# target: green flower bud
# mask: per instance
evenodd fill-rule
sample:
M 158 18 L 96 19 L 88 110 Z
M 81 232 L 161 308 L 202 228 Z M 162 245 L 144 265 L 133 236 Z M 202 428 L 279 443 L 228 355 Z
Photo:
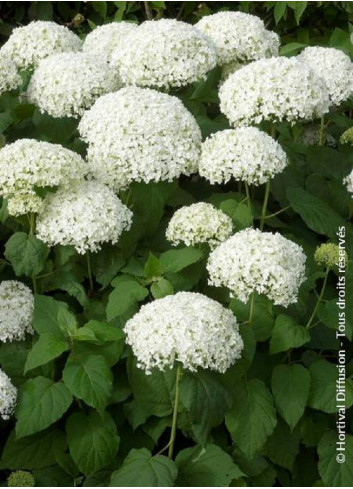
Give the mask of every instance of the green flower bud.
M 328 243 L 320 245 L 318 248 L 317 246 L 314 256 L 315 262 L 319 265 L 323 265 L 326 267 L 330 267 L 337 266 L 340 258 L 340 253 L 339 246 L 333 243 Z M 346 260 L 348 260 L 348 257 L 346 253 Z
M 8 487 L 34 487 L 35 485 L 35 480 L 33 476 L 30 472 L 20 470 L 11 473 L 7 481 Z
M 353 127 L 351 127 L 342 134 L 340 138 L 340 143 L 343 144 L 349 144 L 353 145 Z

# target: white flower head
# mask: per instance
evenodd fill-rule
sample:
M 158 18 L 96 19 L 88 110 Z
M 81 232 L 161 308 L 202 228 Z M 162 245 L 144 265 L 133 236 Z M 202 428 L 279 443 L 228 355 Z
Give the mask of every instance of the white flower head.
M 151 182 L 170 181 L 182 174 L 188 175 L 196 171 L 201 145 L 201 133 L 197 122 L 178 98 L 154 90 L 129 87 L 99 98 L 92 108 L 85 113 L 79 125 L 79 130 L 82 138 L 89 143 L 88 158 L 91 174 L 98 180 L 117 190 L 126 187 L 133 181 Z
M 172 19 L 163 19 L 155 21 L 145 21 L 127 36 L 123 47 L 114 51 L 112 58 L 112 65 L 116 67 L 121 76 L 124 84 L 156 88 L 182 87 L 205 77 L 207 73 L 216 65 L 216 50 L 211 40 L 189 24 Z
M 353 170 L 344 178 L 343 182 L 346 186 L 349 193 L 351 193 L 353 196 Z
M 299 61 L 304 63 L 311 67 L 325 82 L 327 86 L 331 103 L 336 106 L 346 100 L 352 95 L 353 89 L 353 64 L 348 55 L 338 49 L 325 47 L 319 47 L 307 47 L 296 57 Z
M 124 48 L 126 41 L 126 36 L 134 32 L 137 28 L 137 24 L 122 21 L 120 22 L 114 22 L 103 25 L 97 27 L 86 36 L 82 48 L 84 52 L 103 58 L 110 62 L 114 51 L 119 51 Z
M 228 238 L 232 233 L 232 219 L 222 211 L 215 208 L 212 204 L 202 202 L 182 207 L 176 211 L 169 222 L 166 232 L 166 239 L 176 245 L 182 242 L 188 246 L 203 243 L 208 243 L 212 248 Z
M 79 253 L 83 254 L 87 251 L 97 252 L 103 243 L 110 242 L 115 244 L 124 230 L 128 230 L 132 222 L 132 213 L 109 188 L 98 182 L 91 181 L 66 189 L 60 189 L 55 193 L 49 194 L 45 197 L 42 210 L 37 218 L 36 233 L 38 238 L 51 246 L 58 244 L 74 246 Z
M 11 215 L 20 215 L 29 212 L 36 212 L 40 210 L 42 200 L 35 192 L 35 188 L 52 187 L 70 185 L 74 181 L 82 180 L 87 171 L 87 164 L 78 154 L 57 144 L 27 139 L 21 139 L 0 149 L 0 195 L 9 199 L 8 204 L 8 210 Z
M 325 81 L 306 65 L 293 58 L 276 57 L 253 62 L 233 73 L 222 85 L 219 91 L 220 103 L 220 108 L 233 126 L 257 124 L 263 120 L 295 122 L 299 120 L 311 120 L 324 114 L 329 111 L 329 97 Z
M 0 282 L 0 341 L 2 342 L 25 339 L 26 332 L 33 335 L 32 320 L 34 305 L 34 300 L 32 292 L 27 286 L 17 281 L 8 280 Z
M 199 166 L 199 173 L 213 184 L 227 183 L 231 178 L 244 181 L 250 184 L 259 185 L 264 183 L 280 172 L 287 166 L 288 162 L 286 154 L 277 141 L 262 131 L 254 127 L 239 127 L 241 128 L 220 131 L 213 134 L 203 142 L 201 149 L 201 156 Z
M 254 229 L 248 228 L 237 233 L 221 244 L 210 254 L 207 266 L 210 278 L 209 283 L 215 286 L 224 286 L 230 289 L 232 295 L 237 297 L 242 302 L 247 302 L 251 293 L 255 291 L 266 296 L 277 305 L 287 306 L 297 301 L 298 291 L 305 278 L 305 266 L 306 256 L 300 246 L 277 233 L 262 232 Z
M 271 31 L 267 31 L 263 22 L 260 18 L 243 12 L 238 12 L 224 11 L 203 17 L 195 26 L 199 30 L 212 39 L 216 46 L 218 58 L 218 64 L 222 65 L 236 61 L 240 62 L 257 60 L 266 57 L 277 56 L 279 47 L 279 38 L 277 34 Z
M 179 293 L 162 298 L 142 306 L 139 312 L 132 317 L 125 325 L 126 341 L 131 347 L 138 361 L 138 366 L 143 369 L 149 374 L 155 368 L 163 371 L 174 366 L 175 362 L 179 362 L 186 370 L 195 371 L 200 368 L 224 372 L 240 357 L 243 347 L 243 342 L 239 334 L 237 321 L 233 313 L 214 300 L 198 293 L 186 292 Z
M 0 52 L 10 57 L 19 69 L 33 68 L 43 59 L 56 53 L 78 51 L 81 49 L 81 42 L 78 36 L 71 32 L 68 28 L 49 21 L 34 21 L 26 26 L 15 28 L 8 40 L 1 49 Z
M 16 404 L 17 398 L 17 390 L 15 386 L 11 382 L 8 376 L 0 368 L 0 416 L 3 420 L 7 420 L 11 417 L 14 412 Z
M 85 53 L 61 53 L 49 57 L 40 62 L 38 67 L 34 72 L 28 87 L 27 94 L 29 101 L 38 106 L 41 112 L 46 112 L 54 117 L 80 117 L 86 109 L 92 106 L 96 99 L 102 95 L 117 90 L 121 85 L 119 78 L 110 68 L 106 61 Z
M 20 76 L 17 71 L 17 68 L 14 62 L 9 57 L 2 54 L 0 49 L 0 94 L 1 94 L 7 91 L 13 90 L 19 87 L 22 81 Z

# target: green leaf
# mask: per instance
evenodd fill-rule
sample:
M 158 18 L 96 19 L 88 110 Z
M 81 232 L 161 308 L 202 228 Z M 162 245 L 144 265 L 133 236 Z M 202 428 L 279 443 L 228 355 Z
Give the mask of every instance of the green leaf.
M 310 333 L 305 327 L 298 325 L 293 318 L 284 314 L 280 314 L 276 319 L 275 325 L 272 331 L 272 336 L 270 342 L 270 353 L 273 354 L 286 351 L 292 348 L 297 348 L 310 341 Z
M 273 463 L 292 471 L 294 462 L 299 452 L 300 436 L 300 432 L 297 430 L 291 432 L 288 426 L 282 421 L 280 419 L 273 433 L 266 443 L 265 449 L 265 453 Z
M 299 25 L 300 19 L 307 7 L 308 2 L 306 1 L 297 1 L 294 9 L 295 17 L 297 25 Z
M 234 403 L 232 407 L 225 416 L 226 425 L 234 442 L 247 457 L 250 458 L 263 447 L 267 439 L 272 433 L 277 423 L 276 417 L 276 413 L 271 395 L 263 382 L 257 379 L 254 379 L 247 382 L 240 383 L 235 386 L 233 395 Z
M 56 383 L 47 378 L 39 376 L 26 382 L 20 386 L 16 414 L 17 421 L 16 426 L 16 436 L 19 438 L 33 434 L 46 428 L 62 417 L 72 403 L 72 395 L 64 384 L 60 381 Z
M 241 230 L 253 225 L 253 216 L 251 211 L 247 205 L 240 203 L 233 199 L 229 199 L 222 202 L 219 208 L 224 212 L 230 217 L 232 218 L 236 230 Z
M 82 400 L 87 404 L 99 410 L 104 410 L 112 393 L 113 380 L 112 373 L 107 362 L 103 356 L 99 355 L 82 355 L 72 353 L 66 363 L 63 373 L 63 379 L 65 384 L 74 396 Z
M 274 315 L 272 309 L 272 303 L 264 296 L 255 294 L 252 325 L 255 335 L 256 341 L 265 341 L 270 337 L 274 324 Z M 245 304 L 234 297 L 231 301 L 229 306 L 239 321 L 247 321 L 249 317 L 251 299 Z
M 197 446 L 182 450 L 176 458 L 176 462 L 179 472 L 177 482 L 177 487 L 226 487 L 230 485 L 231 480 L 239 478 L 244 474 L 234 462 L 229 455 L 216 445 L 209 444 L 204 448 Z
M 28 372 L 28 371 L 45 364 L 58 357 L 64 352 L 69 349 L 68 343 L 65 341 L 50 333 L 43 333 L 39 338 L 32 348 L 27 357 L 26 364 L 25 363 L 24 373 Z
M 143 447 L 142 449 L 135 449 L 131 450 L 120 468 L 112 474 L 109 486 L 112 487 L 173 487 L 177 476 L 177 469 L 175 463 L 171 460 L 164 456 L 158 455 L 152 457 L 150 452 Z
M 167 280 L 162 277 L 158 281 L 153 283 L 151 286 L 151 292 L 154 298 L 157 299 L 162 298 L 168 295 L 174 294 L 174 289 L 172 284 Z
M 10 261 L 17 276 L 25 275 L 28 276 L 34 276 L 39 274 L 43 270 L 49 251 L 48 247 L 41 241 L 33 236 L 29 236 L 23 232 L 15 232 L 10 238 L 5 245 L 5 252 L 4 254 L 7 260 Z
M 292 42 L 280 47 L 280 55 L 282 56 L 286 56 L 289 54 L 297 54 L 302 48 L 306 47 L 306 44 L 301 43 L 297 42 Z
M 105 19 L 107 11 L 107 5 L 105 1 L 92 1 L 92 6 L 97 13 L 104 19 Z
M 67 445 L 64 433 L 58 430 L 52 430 L 22 438 L 16 439 L 14 430 L 10 435 L 5 445 L 1 458 L 0 467 L 7 470 L 26 469 L 38 469 L 55 464 L 57 453 L 63 453 L 66 449 Z
M 50 333 L 62 339 L 64 336 L 59 323 L 58 316 L 60 311 L 69 309 L 66 303 L 60 302 L 55 300 L 51 297 L 39 295 L 35 295 L 34 300 L 34 306 L 33 327 L 38 334 Z
M 75 335 L 77 330 L 77 321 L 75 315 L 65 308 L 60 308 L 58 312 L 57 318 L 59 326 L 62 332 L 64 333 L 65 337 L 71 337 Z
M 287 2 L 283 1 L 280 1 L 275 3 L 274 12 L 274 16 L 276 24 L 278 24 L 281 19 L 285 16 L 287 7 Z
M 97 412 L 93 412 L 87 416 L 81 413 L 76 413 L 71 415 L 66 424 L 66 429 L 70 453 L 74 461 L 81 472 L 87 476 L 98 471 L 113 461 L 118 450 L 119 440 L 115 423 L 108 413 L 101 415 Z
M 148 295 L 148 290 L 140 284 L 137 280 L 130 276 L 122 276 L 113 281 L 112 284 L 115 288 L 109 295 L 106 312 L 108 321 L 114 318 L 125 314 L 133 307 L 138 305 L 138 302 L 143 301 Z
M 162 266 L 164 273 L 176 273 L 182 270 L 192 264 L 200 260 L 203 254 L 201 250 L 191 247 L 185 247 L 187 248 L 176 249 L 165 252 L 160 255 L 160 262 Z
M 308 404 L 312 408 L 320 410 L 327 413 L 334 413 L 337 411 L 336 390 L 336 383 L 338 376 L 338 371 L 336 365 L 325 360 L 319 360 L 310 365 L 309 369 L 311 376 L 311 386 Z M 346 396 L 345 401 L 345 405 L 347 409 L 353 405 L 353 381 L 350 379 L 346 379 L 345 384 L 345 392 Z
M 104 288 L 107 287 L 112 280 L 117 274 L 125 264 L 125 260 L 122 253 L 120 249 L 115 246 L 106 246 L 98 253 L 92 254 L 92 267 L 95 278 L 99 284 L 101 284 Z
M 323 436 L 318 446 L 319 461 L 318 468 L 321 477 L 326 487 L 350 487 L 353 479 L 353 436 L 346 433 L 345 446 L 345 451 L 337 451 L 337 445 L 338 437 L 336 431 L 330 431 Z M 339 453 L 344 455 L 344 462 L 338 463 L 336 458 Z
M 206 370 L 201 370 L 196 373 L 184 372 L 180 381 L 180 403 L 186 408 L 195 440 L 202 445 L 206 443 L 210 430 L 221 423 L 226 410 L 230 407 L 231 398 L 227 390 L 214 373 Z
M 271 385 L 276 407 L 283 418 L 288 424 L 292 430 L 302 416 L 309 396 L 310 386 L 310 375 L 307 369 L 301 365 L 277 365 L 273 371 Z
M 159 260 L 156 256 L 151 253 L 150 253 L 144 267 L 145 276 L 150 279 L 151 278 L 158 277 L 163 274 L 162 273 L 162 267 Z
M 123 342 L 125 337 L 123 331 L 117 327 L 111 325 L 107 323 L 101 321 L 91 320 L 82 327 L 77 330 L 76 334 L 73 338 L 74 340 L 85 341 L 91 341 L 95 342 L 99 344 L 103 344 L 107 342 Z

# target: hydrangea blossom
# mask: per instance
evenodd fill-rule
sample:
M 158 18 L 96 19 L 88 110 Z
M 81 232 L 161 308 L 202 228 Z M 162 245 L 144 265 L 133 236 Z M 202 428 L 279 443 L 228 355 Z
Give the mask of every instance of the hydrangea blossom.
M 314 255 L 315 262 L 319 265 L 324 265 L 325 267 L 329 267 L 338 266 L 340 259 L 340 250 L 339 246 L 333 243 L 324 243 L 316 248 Z M 346 260 L 349 259 L 346 253 Z
M 311 120 L 324 114 L 329 111 L 329 97 L 325 81 L 306 65 L 293 58 L 278 57 L 276 58 L 262 59 L 249 64 L 233 73 L 222 85 L 219 91 L 220 103 L 220 109 L 234 126 L 257 124 L 263 120 L 286 121 L 294 123 L 298 120 Z
M 89 143 L 88 158 L 90 169 L 95 178 L 117 190 L 126 187 L 133 181 L 169 181 L 183 174 L 188 175 L 196 171 L 201 145 L 201 132 L 194 118 L 177 98 L 153 90 L 134 87 L 128 87 L 100 98 L 89 111 L 85 113 L 79 125 L 79 130 L 83 139 Z
M 77 117 L 82 115 L 84 111 L 92 105 L 99 96 L 120 89 L 121 83 L 118 76 L 110 70 L 108 63 L 103 59 L 84 53 L 62 53 L 51 56 L 40 62 L 31 79 L 28 87 L 27 94 L 29 101 L 38 106 L 41 112 L 46 112 L 55 117 Z
M 132 213 L 116 196 L 113 191 L 98 182 L 89 181 L 68 189 L 60 189 L 54 194 L 49 194 L 45 197 L 42 211 L 38 216 L 36 230 L 37 237 L 51 246 L 58 244 L 74 246 L 79 253 L 83 254 L 87 251 L 95 252 L 101 248 L 101 244 L 107 242 L 116 243 L 123 231 L 130 228 L 132 221 Z
M 353 127 L 349 127 L 341 136 L 340 139 L 340 143 L 343 144 L 348 144 L 353 145 Z
M 305 63 L 311 67 L 325 82 L 327 86 L 331 103 L 336 106 L 350 97 L 353 91 L 353 64 L 350 58 L 345 53 L 338 49 L 321 47 L 308 47 L 296 58 L 301 62 Z
M 43 59 L 56 53 L 79 51 L 81 48 L 81 41 L 77 35 L 70 31 L 67 27 L 59 25 L 54 22 L 44 21 L 34 21 L 23 27 L 15 28 L 8 40 L 1 49 L 0 53 L 10 57 L 20 70 L 34 67 Z
M 32 320 L 34 305 L 34 300 L 32 292 L 29 288 L 20 282 L 9 280 L 0 282 L 0 341 L 2 342 L 25 339 L 26 332 L 33 335 Z
M 249 184 L 259 185 L 264 183 L 285 168 L 288 163 L 286 154 L 277 141 L 262 131 L 254 127 L 240 127 L 242 128 L 220 131 L 213 134 L 202 143 L 201 156 L 199 166 L 199 173 L 213 184 L 218 183 L 226 183 L 232 178 L 245 181 Z
M 27 139 L 21 139 L 0 149 L 0 195 L 9 199 L 8 204 L 8 210 L 11 215 L 20 215 L 29 212 L 36 212 L 40 210 L 42 199 L 34 192 L 35 188 L 52 187 L 60 185 L 69 185 L 74 181 L 82 179 L 87 170 L 87 165 L 80 155 L 57 144 Z
M 7 480 L 7 486 L 10 487 L 35 487 L 35 479 L 33 475 L 29 472 L 27 471 L 19 470 L 11 473 Z
M 209 284 L 216 286 L 224 286 L 230 289 L 231 293 L 244 303 L 248 301 L 250 294 L 255 291 L 266 296 L 277 305 L 287 306 L 297 301 L 298 290 L 305 278 L 305 266 L 306 256 L 300 246 L 277 233 L 262 232 L 254 229 L 248 228 L 237 233 L 220 245 L 210 254 L 207 267 L 210 277 Z
M 0 417 L 4 420 L 8 420 L 13 413 L 15 408 L 17 397 L 17 390 L 15 386 L 11 382 L 8 376 L 0 368 Z
M 185 206 L 176 211 L 170 221 L 166 231 L 166 239 L 176 245 L 182 242 L 188 246 L 203 243 L 208 243 L 212 248 L 228 238 L 232 233 L 232 219 L 222 211 L 215 208 L 212 204 L 201 202 L 189 206 Z
M 237 12 L 225 11 L 202 17 L 195 27 L 213 40 L 216 46 L 218 58 L 218 64 L 222 65 L 236 61 L 240 62 L 257 60 L 264 57 L 274 56 L 278 55 L 279 43 L 279 38 L 277 34 L 273 32 L 267 31 L 263 22 L 260 18 L 243 12 Z
M 1 49 L 0 52 L 0 94 L 6 91 L 12 90 L 18 88 L 21 84 L 22 81 L 20 76 L 17 71 L 16 65 L 14 63 L 10 58 L 6 56 L 1 54 Z
M 124 48 L 126 41 L 126 36 L 136 31 L 137 27 L 137 24 L 121 21 L 123 22 L 114 22 L 96 27 L 93 31 L 88 34 L 85 39 L 82 48 L 84 52 L 104 58 L 109 62 L 111 61 L 114 51 L 119 51 Z
M 216 65 L 216 50 L 211 40 L 189 24 L 172 19 L 160 19 L 162 20 L 144 22 L 136 29 L 126 36 L 124 46 L 114 51 L 112 58 L 112 65 L 117 67 L 124 84 L 145 87 L 160 88 L 179 87 L 187 85 L 205 77 L 206 73 Z
M 209 369 L 224 372 L 240 357 L 243 347 L 243 342 L 239 334 L 237 321 L 233 313 L 217 302 L 199 293 L 185 292 L 180 292 L 142 306 L 139 312 L 126 323 L 124 330 L 127 336 L 126 341 L 130 345 L 138 361 L 138 366 L 150 374 L 152 369 L 156 368 L 163 371 L 167 368 L 172 368 L 177 361 L 187 370 L 195 371 L 199 368 Z
M 353 169 L 352 171 L 348 176 L 344 178 L 343 183 L 346 185 L 348 192 L 352 194 L 353 196 Z

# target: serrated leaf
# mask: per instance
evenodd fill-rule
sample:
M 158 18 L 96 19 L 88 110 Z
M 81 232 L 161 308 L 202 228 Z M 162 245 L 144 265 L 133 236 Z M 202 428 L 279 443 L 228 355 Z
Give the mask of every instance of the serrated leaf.
M 37 341 L 33 346 L 27 357 L 25 365 L 24 372 L 25 373 L 35 368 L 46 364 L 56 358 L 69 349 L 68 343 L 64 340 L 59 338 L 51 333 L 45 333 L 40 335 Z
M 176 273 L 182 270 L 192 264 L 200 260 L 203 254 L 201 250 L 191 247 L 184 248 L 171 250 L 165 252 L 160 255 L 160 262 L 162 266 L 164 273 Z
M 146 448 L 136 449 L 131 450 L 120 468 L 112 474 L 109 486 L 112 487 L 173 487 L 177 476 L 177 469 L 175 463 L 171 460 L 164 456 L 158 455 L 152 457 L 150 453 Z
M 154 298 L 157 299 L 162 298 L 168 295 L 174 294 L 174 290 L 173 286 L 168 280 L 161 277 L 158 281 L 153 283 L 151 286 L 151 292 Z
M 353 479 L 353 436 L 346 433 L 345 446 L 345 451 L 341 452 L 337 451 L 337 445 L 338 437 L 336 431 L 330 431 L 323 436 L 318 446 L 319 461 L 318 468 L 321 477 L 326 487 L 350 487 Z M 336 458 L 339 453 L 344 455 L 345 459 L 343 463 L 338 463 Z
M 117 327 L 111 325 L 107 323 L 101 321 L 91 320 L 82 327 L 78 329 L 73 339 L 81 341 L 90 341 L 94 342 L 98 344 L 102 344 L 108 342 L 118 342 L 124 340 L 125 336 L 122 330 Z
M 29 236 L 23 232 L 17 232 L 12 235 L 5 245 L 5 252 L 4 254 L 7 260 L 10 261 L 17 276 L 25 275 L 28 276 L 34 276 L 39 274 L 43 270 L 49 251 L 48 247 L 41 241 L 33 236 Z
M 288 426 L 282 421 L 280 419 L 273 433 L 267 442 L 264 451 L 270 460 L 275 464 L 292 471 L 294 462 L 299 452 L 300 436 L 300 432 L 296 430 L 292 433 Z
M 222 202 L 219 208 L 224 212 L 230 217 L 232 218 L 235 227 L 237 231 L 248 227 L 253 225 L 253 216 L 251 211 L 247 205 L 240 203 L 233 199 L 229 199 Z
M 146 277 L 149 278 L 157 277 L 161 275 L 163 270 L 162 271 L 162 266 L 159 260 L 156 256 L 151 253 L 150 253 L 144 267 L 144 272 Z
M 39 295 L 35 295 L 34 300 L 34 304 L 33 327 L 38 334 L 50 333 L 60 338 L 64 337 L 58 318 L 59 311 L 68 309 L 67 303 L 56 301 L 51 297 Z
M 15 414 L 17 419 L 16 428 L 16 436 L 19 438 L 33 434 L 46 428 L 62 417 L 72 403 L 72 395 L 64 384 L 60 381 L 56 383 L 47 378 L 39 376 L 26 382 L 20 386 L 18 401 Z
M 132 277 L 128 276 L 119 277 L 120 280 L 114 280 L 113 282 L 114 290 L 110 293 L 106 311 L 108 321 L 118 316 L 125 315 L 133 306 L 137 306 L 138 302 L 143 301 L 148 295 L 148 290 Z
M 118 449 L 119 443 L 119 439 L 115 423 L 108 413 L 101 415 L 97 412 L 93 412 L 87 416 L 81 413 L 76 413 L 71 415 L 66 424 L 66 429 L 70 453 L 74 461 L 81 472 L 87 476 L 98 471 L 113 461 Z
M 307 369 L 301 365 L 277 365 L 273 371 L 271 385 L 276 407 L 283 418 L 288 424 L 292 430 L 302 416 L 309 396 L 310 386 L 310 375 Z
M 293 318 L 284 314 L 280 314 L 276 319 L 275 325 L 272 332 L 270 343 L 270 353 L 273 354 L 299 347 L 310 341 L 310 333 L 305 327 L 298 325 Z

